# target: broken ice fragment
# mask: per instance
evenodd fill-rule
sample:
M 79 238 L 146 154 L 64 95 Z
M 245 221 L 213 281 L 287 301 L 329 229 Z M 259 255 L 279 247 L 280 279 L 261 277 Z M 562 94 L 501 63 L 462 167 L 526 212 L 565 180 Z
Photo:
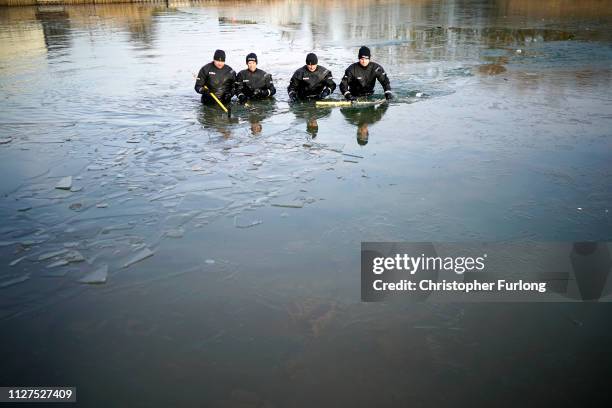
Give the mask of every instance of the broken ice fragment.
M 0 138 L 0 144 L 7 144 L 11 142 L 12 140 L 12 138 L 10 137 L 2 137 L 4 138 Z
M 23 256 L 19 258 L 14 260 L 8 264 L 10 265 L 8 266 L 12 266 L 11 267 L 16 265 L 24 259 L 27 257 L 25 256 Z
M 281 203 L 272 203 L 271 205 L 275 207 L 290 208 L 303 208 L 303 203 L 299 201 L 293 201 L 295 202 Z
M 64 266 L 68 265 L 69 263 L 67 260 L 63 259 L 60 260 L 55 262 L 51 264 L 47 265 L 47 268 L 53 268 L 57 267 Z
M 99 284 L 106 283 L 108 275 L 108 265 L 104 265 L 80 279 L 78 282 L 88 284 Z
M 106 208 L 108 207 L 108 203 L 99 203 L 95 205 L 97 206 L 95 207 L 100 208 Z
M 65 260 L 70 263 L 74 263 L 86 261 L 84 257 L 80 252 L 75 250 L 70 250 L 64 257 Z
M 238 228 L 249 228 L 263 223 L 261 220 L 254 220 L 250 221 L 238 216 L 234 216 L 234 226 Z
M 123 265 L 123 268 L 126 268 L 134 264 L 154 255 L 154 254 L 155 253 L 148 248 L 146 247 L 140 251 L 133 256 L 130 260 Z
M 211 259 L 206 259 L 205 262 L 206 264 L 211 265 L 215 264 L 215 260 Z
M 0 288 L 5 288 L 25 281 L 29 279 L 30 278 L 30 274 L 29 273 L 15 278 L 1 282 L 0 283 Z
M 60 278 L 66 276 L 68 272 L 68 268 L 65 268 L 61 269 L 53 269 L 48 271 L 43 274 L 44 277 L 56 278 Z
M 40 244 L 46 241 L 46 239 L 42 239 L 36 240 L 32 239 L 30 240 L 26 240 L 19 242 L 24 246 L 31 246 Z
M 50 259 L 64 254 L 68 252 L 68 250 L 64 249 L 62 250 L 56 251 L 43 254 L 42 254 L 38 257 L 38 261 L 42 261 Z
M 64 177 L 56 184 L 55 188 L 57 189 L 70 190 L 72 186 L 72 176 L 66 176 L 68 177 Z
M 182 238 L 184 234 L 184 229 L 180 228 L 176 228 L 178 229 L 173 229 L 169 230 L 164 233 L 165 236 L 171 238 Z

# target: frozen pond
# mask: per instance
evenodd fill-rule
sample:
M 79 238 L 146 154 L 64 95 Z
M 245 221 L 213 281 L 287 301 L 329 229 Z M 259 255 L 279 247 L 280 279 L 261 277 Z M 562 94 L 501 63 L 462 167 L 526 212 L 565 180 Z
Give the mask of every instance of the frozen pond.
M 590 305 L 367 305 L 359 301 L 359 250 L 361 241 L 554 241 L 611 240 L 612 176 L 612 9 L 603 1 L 426 1 L 318 1 L 222 2 L 20 7 L 0 9 L 0 315 L 2 385 L 77 385 L 79 399 L 85 406 L 344 407 L 453 406 L 459 400 L 497 397 L 516 407 L 529 394 L 530 401 L 572 405 L 611 375 L 609 307 Z M 396 98 L 392 103 L 362 108 L 316 108 L 308 104 L 289 105 L 286 90 L 290 77 L 311 50 L 338 80 L 364 43 L 372 49 L 373 60 L 385 66 Z M 218 48 L 225 49 L 229 66 L 242 71 L 246 53 L 257 52 L 260 67 L 273 75 L 278 92 L 274 101 L 234 106 L 231 119 L 215 107 L 203 107 L 193 89 L 194 76 Z M 552 384 L 573 384 L 549 394 L 531 389 L 534 374 Z

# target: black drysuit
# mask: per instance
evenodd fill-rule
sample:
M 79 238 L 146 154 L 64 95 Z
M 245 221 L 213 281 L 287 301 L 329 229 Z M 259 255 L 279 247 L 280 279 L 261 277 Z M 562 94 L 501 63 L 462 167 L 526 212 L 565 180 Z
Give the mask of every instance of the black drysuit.
M 380 82 L 385 92 L 390 94 L 391 90 L 390 82 L 382 66 L 374 62 L 370 62 L 365 68 L 358 62 L 352 64 L 346 69 L 345 74 L 340 84 L 340 90 L 344 97 L 348 91 L 349 92 L 356 97 L 373 95 L 376 79 Z
M 261 99 L 272 96 L 277 92 L 273 84 L 271 75 L 262 70 L 257 69 L 253 72 L 247 69 L 246 69 L 239 72 L 236 78 L 235 94 L 240 97 L 240 93 L 244 95 L 249 99 Z M 255 98 L 254 91 L 258 89 L 261 91 Z
M 210 91 L 223 103 L 225 104 L 229 103 L 233 94 L 236 75 L 233 69 L 227 65 L 220 69 L 218 69 L 212 61 L 202 67 L 200 70 L 194 87 L 195 91 L 202 94 L 201 101 L 206 104 L 212 104 L 216 103 L 211 96 L 201 89 L 203 86 L 207 86 Z
M 299 99 L 319 99 L 322 92 L 325 88 L 329 89 L 331 95 L 337 86 L 333 80 L 332 74 L 329 70 L 319 64 L 314 72 L 309 71 L 306 65 L 296 70 L 291 79 L 287 90 L 289 94 L 295 93 Z

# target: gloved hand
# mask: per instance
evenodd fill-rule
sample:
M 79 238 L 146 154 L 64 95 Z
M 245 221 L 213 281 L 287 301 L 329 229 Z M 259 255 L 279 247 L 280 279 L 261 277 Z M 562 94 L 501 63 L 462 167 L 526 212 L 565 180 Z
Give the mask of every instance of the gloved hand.
M 241 93 L 241 94 L 238 95 L 238 102 L 241 104 L 243 104 L 247 102 L 247 98 L 246 95 L 245 95 Z
M 323 99 L 330 95 L 330 93 L 331 93 L 329 88 L 325 87 L 321 93 L 319 97 L 321 98 L 319 99 Z
M 253 96 L 255 97 L 259 97 L 263 96 L 263 93 L 261 89 L 255 89 L 253 92 Z
M 345 96 L 344 94 L 346 100 L 351 101 L 351 102 L 356 100 L 357 98 L 354 96 L 349 92 L 347 92 L 346 94 L 345 92 Z
M 389 91 L 387 92 L 385 92 L 385 99 L 388 101 L 393 99 L 394 98 L 393 94 Z
M 289 98 L 291 102 L 297 102 L 298 100 L 297 94 L 295 92 L 291 92 L 290 94 L 289 92 Z
M 210 92 L 210 91 L 205 85 L 200 88 L 200 93 L 203 94 L 209 94 Z

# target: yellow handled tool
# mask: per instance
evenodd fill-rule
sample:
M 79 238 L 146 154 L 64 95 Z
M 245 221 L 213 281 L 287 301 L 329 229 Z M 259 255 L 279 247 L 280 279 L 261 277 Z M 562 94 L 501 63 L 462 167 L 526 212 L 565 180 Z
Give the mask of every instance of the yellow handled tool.
M 215 101 L 222 109 L 223 111 L 227 113 L 228 117 L 232 116 L 231 115 L 231 110 L 230 110 L 223 105 L 223 104 L 214 93 L 210 91 L 208 87 L 205 85 L 201 87 L 210 93 L 211 96 Z M 199 76 L 195 79 L 200 80 Z
M 208 91 L 211 96 L 224 111 L 229 114 L 229 111 L 217 97 L 214 93 L 209 90 L 207 86 L 203 86 L 202 88 Z

